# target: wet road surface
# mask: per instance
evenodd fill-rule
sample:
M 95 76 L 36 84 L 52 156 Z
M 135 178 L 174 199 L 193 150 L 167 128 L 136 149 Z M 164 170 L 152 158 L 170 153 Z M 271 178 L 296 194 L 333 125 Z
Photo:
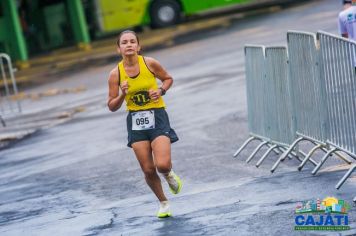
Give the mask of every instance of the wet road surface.
M 339 192 L 333 187 L 344 174 L 347 166 L 337 160 L 330 160 L 315 178 L 310 174 L 312 166 L 308 165 L 301 173 L 296 170 L 297 161 L 289 160 L 283 163 L 274 175 L 268 171 L 278 156 L 272 154 L 259 169 L 244 162 L 253 149 L 253 144 L 236 159 L 231 156 L 248 136 L 243 49 L 244 44 L 286 45 L 286 30 L 323 31 L 337 33 L 336 18 L 341 5 L 335 0 L 325 0 L 306 3 L 270 13 L 237 20 L 230 25 L 178 40 L 178 46 L 145 53 L 159 60 L 175 78 L 175 84 L 165 97 L 172 126 L 177 132 L 181 140 L 172 146 L 173 165 L 176 172 L 182 177 L 184 184 L 181 194 L 172 197 L 165 182 L 165 192 L 170 200 L 174 217 L 162 220 L 154 217 L 159 205 L 146 184 L 143 175 L 131 149 L 126 147 L 127 136 L 125 123 L 126 113 L 123 109 L 111 114 L 106 107 L 107 85 L 107 74 L 116 64 L 90 68 L 54 83 L 32 89 L 28 92 L 37 92 L 52 88 L 66 88 L 84 85 L 87 89 L 81 93 L 63 94 L 36 100 L 27 100 L 22 103 L 27 111 L 40 110 L 59 113 L 80 107 L 86 108 L 66 122 L 40 131 L 28 138 L 0 152 L 0 235 L 7 235 L 315 235 L 325 235 L 327 232 L 294 232 L 294 210 L 297 202 L 318 197 L 334 196 L 350 202 L 355 194 L 355 177 L 348 181 Z M 350 235 L 356 232 L 356 209 L 352 208 L 349 215 L 352 230 L 341 234 Z M 339 235 L 339 232 L 331 232 L 330 235 Z

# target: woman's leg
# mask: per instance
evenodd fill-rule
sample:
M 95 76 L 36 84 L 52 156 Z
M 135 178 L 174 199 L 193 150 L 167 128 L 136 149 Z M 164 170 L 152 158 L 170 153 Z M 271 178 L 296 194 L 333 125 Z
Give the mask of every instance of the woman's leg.
M 159 172 L 163 174 L 169 173 L 172 167 L 171 158 L 171 146 L 170 139 L 166 136 L 159 136 L 153 140 L 151 144 L 151 147 L 153 152 L 155 165 L 158 171 Z
M 182 183 L 178 175 L 177 175 L 172 171 L 171 154 L 171 143 L 169 138 L 165 136 L 159 136 L 153 140 L 151 144 L 152 149 L 154 157 L 154 161 L 157 169 L 163 175 L 167 182 L 173 194 L 177 194 L 181 191 L 182 185 Z
M 139 141 L 141 142 L 136 142 L 132 144 L 132 147 L 135 153 L 136 157 L 140 164 L 141 168 L 144 173 L 145 177 L 147 183 L 151 189 L 155 194 L 159 200 L 160 201 L 167 201 L 167 199 L 164 194 L 159 176 L 157 175 L 156 168 L 153 161 L 151 145 L 149 141 Z

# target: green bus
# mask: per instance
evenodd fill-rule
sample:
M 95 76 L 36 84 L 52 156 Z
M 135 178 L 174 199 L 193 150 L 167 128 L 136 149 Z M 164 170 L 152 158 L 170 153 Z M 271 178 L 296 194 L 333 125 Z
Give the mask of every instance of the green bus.
M 95 18 L 96 31 L 103 33 L 117 32 L 119 30 L 139 26 L 149 25 L 155 28 L 165 27 L 176 24 L 187 16 L 203 12 L 208 10 L 237 5 L 243 7 L 254 4 L 278 2 L 285 2 L 287 1 L 265 0 L 94 0 L 92 8 L 95 12 Z
M 8 53 L 17 60 L 27 61 L 28 55 L 32 56 L 58 48 L 76 45 L 85 48 L 93 39 L 108 35 L 115 34 L 121 30 L 145 26 L 151 26 L 154 28 L 164 27 L 176 24 L 183 20 L 188 16 L 203 13 L 208 13 L 222 8 L 243 10 L 247 7 L 256 6 L 260 7 L 264 4 L 269 4 L 282 3 L 297 0 L 30 0 L 0 0 L 0 51 Z

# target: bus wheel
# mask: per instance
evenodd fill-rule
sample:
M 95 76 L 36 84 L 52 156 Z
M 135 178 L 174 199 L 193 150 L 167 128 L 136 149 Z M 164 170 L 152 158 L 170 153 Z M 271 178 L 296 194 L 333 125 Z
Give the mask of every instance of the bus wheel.
M 168 26 L 176 24 L 181 20 L 181 9 L 180 5 L 177 1 L 173 0 L 157 0 L 152 3 L 150 11 L 151 20 L 151 24 L 153 28 L 159 28 Z

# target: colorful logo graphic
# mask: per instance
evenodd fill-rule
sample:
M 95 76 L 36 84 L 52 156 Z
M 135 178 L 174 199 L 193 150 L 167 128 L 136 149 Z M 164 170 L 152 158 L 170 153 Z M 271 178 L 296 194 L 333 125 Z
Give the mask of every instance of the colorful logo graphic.
M 149 103 L 150 101 L 149 92 L 147 91 L 140 91 L 138 92 L 133 95 L 132 95 L 130 99 L 132 100 L 135 105 L 139 106 L 143 106 Z
M 347 17 L 347 21 L 349 22 L 353 20 L 353 14 L 348 14 Z
M 297 204 L 295 211 L 295 230 L 329 230 L 334 231 L 349 230 L 350 228 L 349 224 L 348 211 L 350 209 L 350 205 L 346 201 L 332 197 L 328 197 L 322 200 L 319 199 L 304 201 Z

